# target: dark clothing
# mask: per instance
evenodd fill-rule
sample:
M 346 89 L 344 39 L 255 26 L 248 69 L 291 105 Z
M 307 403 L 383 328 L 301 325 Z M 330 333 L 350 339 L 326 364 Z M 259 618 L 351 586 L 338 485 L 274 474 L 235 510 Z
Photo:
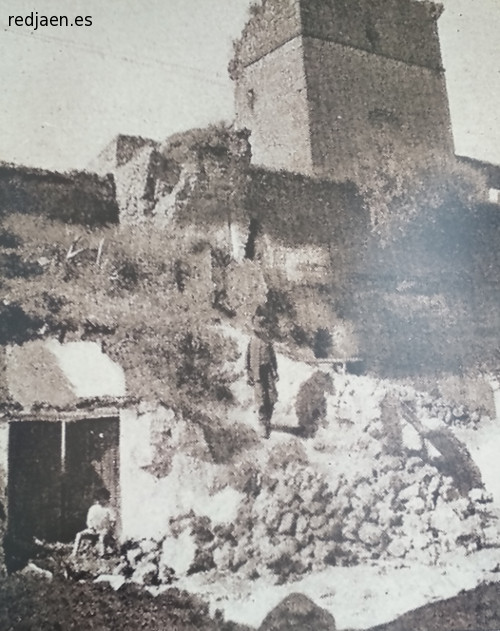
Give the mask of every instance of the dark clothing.
M 246 362 L 249 383 L 254 386 L 255 398 L 260 421 L 264 427 L 266 437 L 269 436 L 271 423 L 271 419 L 275 405 L 277 401 L 277 395 L 276 382 L 278 378 L 276 356 L 272 344 L 264 340 L 255 334 L 248 346 Z

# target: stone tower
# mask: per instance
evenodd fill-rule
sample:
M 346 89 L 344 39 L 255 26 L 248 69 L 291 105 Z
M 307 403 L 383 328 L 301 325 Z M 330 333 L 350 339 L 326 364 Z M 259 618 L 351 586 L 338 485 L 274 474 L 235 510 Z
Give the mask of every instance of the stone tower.
M 363 170 L 379 163 L 381 159 L 408 160 L 414 165 L 431 163 L 435 158 L 454 155 L 444 72 L 441 59 L 437 22 L 442 10 L 441 5 L 413 0 L 261 0 L 261 5 L 254 5 L 241 37 L 235 44 L 235 55 L 229 69 L 235 82 L 236 126 L 250 129 L 254 163 L 273 169 L 280 169 L 339 180 L 359 181 L 363 176 Z

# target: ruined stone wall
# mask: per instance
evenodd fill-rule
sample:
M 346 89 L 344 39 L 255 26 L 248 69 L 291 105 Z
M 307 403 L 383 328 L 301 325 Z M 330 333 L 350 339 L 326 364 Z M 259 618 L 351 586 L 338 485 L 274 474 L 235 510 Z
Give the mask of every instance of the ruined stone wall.
M 151 177 L 151 166 L 154 150 L 149 147 L 143 147 L 129 159 L 116 167 L 113 174 L 116 186 L 116 193 L 117 201 L 120 211 L 120 223 L 124 225 L 130 223 L 138 223 L 149 215 L 154 205 L 154 197 L 150 192 L 148 184 Z
M 422 67 L 320 39 L 304 38 L 304 53 L 311 134 L 312 157 L 315 173 L 339 180 L 348 179 L 359 182 L 385 158 L 395 159 L 397 152 L 401 152 L 401 159 L 407 161 L 410 155 L 414 165 L 429 166 L 438 156 L 454 154 L 444 74 L 437 70 Z
M 53 219 L 58 219 L 66 222 L 99 225 L 118 222 L 118 207 L 116 203 L 114 183 L 112 177 L 100 177 L 94 173 L 76 172 L 64 174 L 4 164 L 0 166 L 0 216 L 16 213 L 23 214 L 37 214 Z
M 236 124 L 251 131 L 252 163 L 267 167 L 340 180 L 364 181 L 363 168 L 374 168 L 381 154 L 399 161 L 395 147 L 405 161 L 417 159 L 426 166 L 432 165 L 437 157 L 454 155 L 448 103 L 437 28 L 441 6 L 409 0 L 317 0 L 280 3 L 273 0 L 264 0 L 255 9 L 240 39 L 235 45 L 235 56 L 229 69 L 236 82 Z
M 260 223 L 264 232 L 277 241 L 292 247 L 301 247 L 307 244 L 329 246 L 334 244 L 340 257 L 342 250 L 354 250 L 359 239 L 368 229 L 368 220 L 367 213 L 354 186 L 348 183 L 338 183 L 326 180 L 320 180 L 282 172 L 274 172 L 257 168 L 251 169 L 245 204 L 249 217 L 254 218 Z
M 290 281 L 294 271 L 292 258 L 302 262 L 311 246 L 322 249 L 328 257 L 329 267 L 305 268 L 293 280 L 296 284 L 304 283 L 319 296 L 323 284 L 333 310 L 337 316 L 353 323 L 359 342 L 359 353 L 364 358 L 367 369 L 381 375 L 396 377 L 447 373 L 464 374 L 471 370 L 494 370 L 497 364 L 498 333 L 500 326 L 499 274 L 500 266 L 500 216 L 495 205 L 480 205 L 467 209 L 455 201 L 433 214 L 433 221 L 423 218 L 403 234 L 398 234 L 391 243 L 381 244 L 369 226 L 368 218 L 354 186 L 285 173 L 252 168 L 245 202 L 248 218 L 258 220 L 261 232 L 255 249 L 269 285 L 274 282 L 268 267 L 278 278 L 276 286 L 282 281 Z
M 235 87 L 236 119 L 238 127 L 251 130 L 252 163 L 272 169 L 285 169 L 292 172 L 311 174 L 312 169 L 306 82 L 304 71 L 304 52 L 301 38 L 296 37 L 243 69 Z
M 116 140 L 116 156 L 117 166 L 124 164 L 130 160 L 136 152 L 144 147 L 155 148 L 156 144 L 155 141 L 136 136 L 123 135 L 119 135 Z
M 260 5 L 255 5 L 251 11 L 252 15 L 244 29 L 241 38 L 234 43 L 235 57 L 230 67 L 231 72 L 237 74 L 241 67 L 245 67 L 278 48 L 298 35 L 301 29 L 299 6 L 299 0 L 263 0 Z
M 158 144 L 156 141 L 138 136 L 119 134 L 109 143 L 89 165 L 89 170 L 101 175 L 114 174 L 117 169 L 133 159 L 136 154 L 142 149 L 146 147 L 153 149 L 157 148 Z
M 123 410 L 120 417 L 120 455 L 121 517 L 121 539 L 150 537 L 161 538 L 170 530 L 169 521 L 173 516 L 189 514 L 191 510 L 206 515 L 222 522 L 234 520 L 242 495 L 230 487 L 214 493 L 214 481 L 218 468 L 214 463 L 202 429 L 191 421 L 177 419 L 172 410 L 144 403 L 139 408 Z M 144 506 L 148 507 L 147 521 L 141 511 Z
M 160 229 L 186 229 L 196 226 L 213 233 L 213 228 L 229 227 L 230 223 L 238 219 L 237 212 L 241 205 L 240 199 L 244 191 L 247 170 L 250 159 L 250 151 L 246 131 L 236 131 L 231 128 L 211 126 L 205 129 L 195 129 L 173 135 L 160 144 L 139 139 L 135 146 L 131 140 L 125 147 L 131 152 L 127 161 L 110 165 L 116 184 L 116 195 L 120 213 L 120 224 L 125 225 L 153 223 Z
M 334 314 L 343 295 L 357 294 L 358 289 L 354 272 L 362 264 L 369 223 L 368 215 L 354 186 L 300 176 L 282 172 L 277 173 L 255 168 L 250 173 L 246 202 L 246 209 L 250 220 L 249 239 L 255 233 L 254 259 L 260 263 L 268 288 L 278 294 L 286 291 L 296 313 L 293 317 L 295 324 L 309 333 L 320 326 L 333 332 L 336 319 Z M 306 294 L 310 312 L 305 320 L 300 319 L 298 309 Z

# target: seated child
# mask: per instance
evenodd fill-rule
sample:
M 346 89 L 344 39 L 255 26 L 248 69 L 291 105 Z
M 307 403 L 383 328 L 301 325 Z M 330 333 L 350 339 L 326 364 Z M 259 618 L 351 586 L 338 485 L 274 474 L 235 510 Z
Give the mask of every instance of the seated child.
M 103 556 L 105 552 L 105 539 L 112 534 L 116 520 L 114 512 L 109 506 L 110 494 L 107 489 L 101 488 L 96 492 L 94 504 L 89 509 L 86 522 L 87 528 L 77 533 L 74 544 L 72 553 L 74 557 L 79 549 L 82 538 L 96 539 L 99 556 Z

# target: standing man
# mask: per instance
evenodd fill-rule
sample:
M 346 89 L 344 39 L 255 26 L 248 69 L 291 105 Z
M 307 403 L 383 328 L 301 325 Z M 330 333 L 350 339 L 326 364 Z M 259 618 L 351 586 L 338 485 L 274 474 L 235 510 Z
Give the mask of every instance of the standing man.
M 278 398 L 277 394 L 276 383 L 278 379 L 276 354 L 269 338 L 267 322 L 263 310 L 259 308 L 253 318 L 254 332 L 248 346 L 246 361 L 248 380 L 249 385 L 254 386 L 255 398 L 260 422 L 264 429 L 264 437 L 269 439 L 271 428 L 271 420 L 274 408 Z

